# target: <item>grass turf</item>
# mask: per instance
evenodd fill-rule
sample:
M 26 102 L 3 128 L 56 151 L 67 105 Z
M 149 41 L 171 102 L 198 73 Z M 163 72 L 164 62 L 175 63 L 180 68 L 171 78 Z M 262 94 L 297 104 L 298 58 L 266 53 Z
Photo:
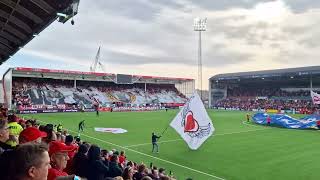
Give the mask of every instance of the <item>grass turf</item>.
M 210 138 L 196 151 L 189 150 L 186 144 L 172 128 L 168 129 L 159 142 L 160 150 L 159 154 L 151 153 L 151 132 L 161 133 L 175 116 L 177 111 L 171 110 L 167 112 L 163 111 L 153 112 L 124 112 L 100 113 L 100 117 L 96 117 L 95 113 L 62 113 L 50 114 L 22 115 L 25 117 L 33 117 L 46 123 L 51 123 L 55 124 L 62 123 L 63 127 L 73 131 L 77 131 L 78 124 L 82 119 L 86 119 L 86 127 L 85 132 L 80 136 L 83 140 L 100 145 L 100 146 L 109 150 L 115 148 L 118 150 L 125 150 L 128 158 L 139 163 L 143 162 L 148 166 L 150 162 L 159 167 L 165 167 L 167 174 L 171 170 L 178 179 L 184 179 L 190 177 L 196 180 L 224 179 L 245 180 L 272 180 L 288 179 L 293 180 L 310 179 L 319 179 L 318 170 L 318 163 L 320 159 L 320 153 L 319 132 L 312 130 L 294 130 L 256 125 L 251 123 L 244 123 L 246 112 L 226 111 L 218 111 L 208 110 L 209 115 L 213 121 L 214 126 L 216 130 L 213 137 Z M 123 128 L 129 131 L 123 134 L 115 134 L 95 132 L 93 127 L 106 127 Z

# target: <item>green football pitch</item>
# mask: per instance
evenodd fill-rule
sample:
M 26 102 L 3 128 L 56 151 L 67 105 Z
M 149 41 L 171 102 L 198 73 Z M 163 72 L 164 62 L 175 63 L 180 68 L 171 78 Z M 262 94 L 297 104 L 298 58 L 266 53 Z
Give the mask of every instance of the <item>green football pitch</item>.
M 246 112 L 224 111 L 218 111 L 208 110 L 208 113 L 212 120 L 215 128 L 214 135 L 207 140 L 197 151 L 190 150 L 187 145 L 173 129 L 170 127 L 159 141 L 160 154 L 151 153 L 151 133 L 155 132 L 159 134 L 165 129 L 178 112 L 174 110 L 170 110 L 167 112 L 163 111 L 151 112 L 112 112 L 100 113 L 100 117 L 96 117 L 95 113 L 67 113 L 24 115 L 22 116 L 36 118 L 44 123 L 51 123 L 55 124 L 62 123 L 64 128 L 68 129 L 70 133 L 76 135 L 77 128 L 79 122 L 84 119 L 86 120 L 86 127 L 84 132 L 81 136 L 82 140 L 99 145 L 104 149 L 110 150 L 114 148 L 120 151 L 125 150 L 128 159 L 139 163 L 143 162 L 148 166 L 150 162 L 159 167 L 165 167 L 167 174 L 170 170 L 179 180 L 183 180 L 190 177 L 196 180 L 216 180 L 214 179 L 243 180 L 311 180 L 320 178 L 319 170 L 320 154 L 320 132 L 313 130 L 294 130 L 272 127 L 267 127 L 245 122 L 245 116 Z M 95 132 L 93 127 L 123 128 L 129 131 L 123 134 L 116 134 Z

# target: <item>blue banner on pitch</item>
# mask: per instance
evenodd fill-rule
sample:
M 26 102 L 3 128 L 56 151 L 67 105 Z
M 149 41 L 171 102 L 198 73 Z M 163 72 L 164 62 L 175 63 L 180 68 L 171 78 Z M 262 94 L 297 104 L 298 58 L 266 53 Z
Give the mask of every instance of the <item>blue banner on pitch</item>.
M 320 115 L 310 115 L 300 119 L 296 119 L 288 115 L 284 114 L 277 114 L 269 115 L 266 113 L 256 113 L 252 118 L 255 123 L 260 124 L 267 124 L 267 117 L 270 116 L 271 120 L 270 124 L 286 128 L 299 129 L 308 129 L 312 128 L 313 129 L 317 128 L 317 121 L 319 121 L 320 119 Z

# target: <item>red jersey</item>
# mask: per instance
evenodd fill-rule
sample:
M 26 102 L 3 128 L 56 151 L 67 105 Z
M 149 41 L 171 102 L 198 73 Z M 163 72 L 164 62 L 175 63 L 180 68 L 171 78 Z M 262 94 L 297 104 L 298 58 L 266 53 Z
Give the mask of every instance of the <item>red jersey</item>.
M 68 175 L 67 173 L 60 170 L 54 169 L 55 168 L 50 168 L 48 171 L 48 176 L 47 180 L 54 180 L 58 177 L 63 176 L 68 176 Z
M 320 126 L 320 120 L 317 121 L 317 126 Z
M 126 157 L 124 156 L 119 156 L 119 162 L 120 164 L 124 164 L 126 159 Z

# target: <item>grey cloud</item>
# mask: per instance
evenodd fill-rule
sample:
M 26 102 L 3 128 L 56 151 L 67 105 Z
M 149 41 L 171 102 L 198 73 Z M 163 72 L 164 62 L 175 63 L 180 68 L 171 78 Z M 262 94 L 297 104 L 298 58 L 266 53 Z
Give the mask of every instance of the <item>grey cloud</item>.
M 194 0 L 187 0 L 194 3 L 193 4 L 198 6 L 204 9 L 211 10 L 224 10 L 232 8 L 251 8 L 255 5 L 260 2 L 268 2 L 273 0 L 200 0 L 202 1 Z
M 309 9 L 313 9 L 320 8 L 320 1 L 316 0 L 284 0 L 287 5 L 295 12 L 298 13 L 302 13 L 309 10 Z

